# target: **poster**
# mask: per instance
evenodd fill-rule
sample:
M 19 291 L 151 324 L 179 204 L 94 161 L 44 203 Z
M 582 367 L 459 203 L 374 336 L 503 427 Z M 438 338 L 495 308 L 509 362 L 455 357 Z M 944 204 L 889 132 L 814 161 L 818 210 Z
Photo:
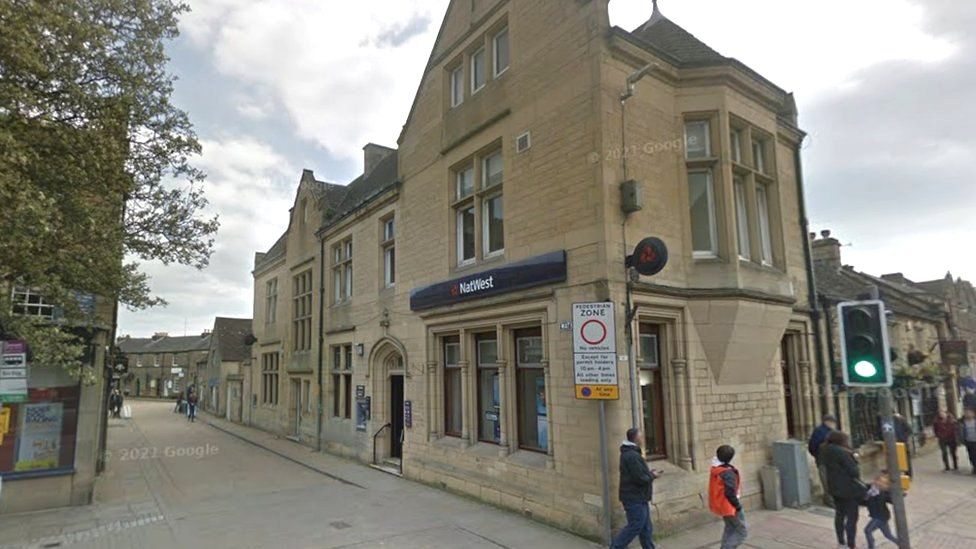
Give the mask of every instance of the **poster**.
M 545 380 L 544 376 L 540 375 L 535 380 L 536 384 L 535 391 L 537 419 L 537 443 L 539 448 L 548 448 L 548 432 L 547 409 L 546 397 Z
M 1 351 L 0 356 L 0 402 L 22 402 L 27 400 L 28 387 L 27 383 L 28 377 L 27 354 L 26 344 L 21 341 L 0 342 Z
M 63 413 L 62 403 L 58 402 L 23 404 L 21 408 L 21 422 L 18 445 L 17 461 L 14 465 L 14 471 L 25 471 L 57 468 L 59 461 Z

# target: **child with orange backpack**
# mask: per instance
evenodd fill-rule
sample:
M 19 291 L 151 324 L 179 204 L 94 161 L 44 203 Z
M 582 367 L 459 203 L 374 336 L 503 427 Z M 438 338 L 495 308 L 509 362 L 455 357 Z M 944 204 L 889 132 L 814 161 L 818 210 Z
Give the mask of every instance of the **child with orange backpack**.
M 723 518 L 725 525 L 721 543 L 721 549 L 734 549 L 740 546 L 745 540 L 747 536 L 747 530 L 741 503 L 739 499 L 741 480 L 738 470 L 730 464 L 736 452 L 730 445 L 723 445 L 717 449 L 716 456 L 717 462 L 711 469 L 709 489 L 709 505 L 712 512 Z

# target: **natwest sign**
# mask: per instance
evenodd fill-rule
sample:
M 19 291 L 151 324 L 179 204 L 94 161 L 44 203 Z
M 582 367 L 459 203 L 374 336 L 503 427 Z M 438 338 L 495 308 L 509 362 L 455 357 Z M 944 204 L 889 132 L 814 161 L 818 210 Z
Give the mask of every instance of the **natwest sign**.
M 452 288 L 452 295 L 456 296 L 465 295 L 494 288 L 494 276 L 489 276 L 485 278 L 479 278 L 474 280 L 458 282 Z
M 411 310 L 417 311 L 452 304 L 471 299 L 496 295 L 548 284 L 565 281 L 567 274 L 566 252 L 562 250 L 511 263 L 483 272 L 414 289 L 411 293 L 410 302 Z

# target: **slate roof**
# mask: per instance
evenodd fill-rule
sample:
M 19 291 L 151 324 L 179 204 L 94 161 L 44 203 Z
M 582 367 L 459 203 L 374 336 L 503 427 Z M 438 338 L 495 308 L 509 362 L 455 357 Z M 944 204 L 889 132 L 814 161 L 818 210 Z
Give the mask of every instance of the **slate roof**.
M 177 353 L 195 351 L 207 351 L 210 346 L 210 334 L 183 336 L 174 337 L 166 336 L 158 338 L 126 338 L 118 340 L 118 346 L 124 353 L 135 354 Z
M 323 221 L 323 229 L 331 226 L 350 214 L 383 192 L 397 185 L 398 181 L 398 156 L 396 150 L 392 152 L 382 159 L 371 172 L 362 175 L 344 187 L 341 199 L 333 207 L 327 203 Z M 338 193 L 338 189 L 330 191 Z
M 218 346 L 221 361 L 244 361 L 250 357 L 250 347 L 245 341 L 246 337 L 252 334 L 252 318 L 234 318 L 216 317 L 213 330 L 214 340 Z
M 868 274 L 859 272 L 847 265 L 838 269 L 825 261 L 814 261 L 814 267 L 816 284 L 818 293 L 833 302 L 859 299 L 861 295 L 876 287 L 887 308 L 896 313 L 907 316 L 937 320 L 942 318 L 938 310 L 924 299 L 902 288 L 898 285 Z
M 729 60 L 684 29 L 662 15 L 656 5 L 650 19 L 631 33 L 635 37 L 672 58 L 680 65 L 702 65 L 723 63 Z

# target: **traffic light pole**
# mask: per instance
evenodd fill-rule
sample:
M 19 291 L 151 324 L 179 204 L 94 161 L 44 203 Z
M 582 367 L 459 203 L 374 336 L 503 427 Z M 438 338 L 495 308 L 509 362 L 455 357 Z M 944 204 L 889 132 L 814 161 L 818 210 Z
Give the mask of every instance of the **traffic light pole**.
M 894 515 L 899 549 L 911 549 L 908 524 L 901 479 L 901 473 L 899 461 L 893 414 L 893 403 L 890 389 L 886 387 L 880 389 L 880 404 L 882 412 L 882 432 L 886 455 L 887 467 L 891 481 L 890 493 L 894 510 Z

